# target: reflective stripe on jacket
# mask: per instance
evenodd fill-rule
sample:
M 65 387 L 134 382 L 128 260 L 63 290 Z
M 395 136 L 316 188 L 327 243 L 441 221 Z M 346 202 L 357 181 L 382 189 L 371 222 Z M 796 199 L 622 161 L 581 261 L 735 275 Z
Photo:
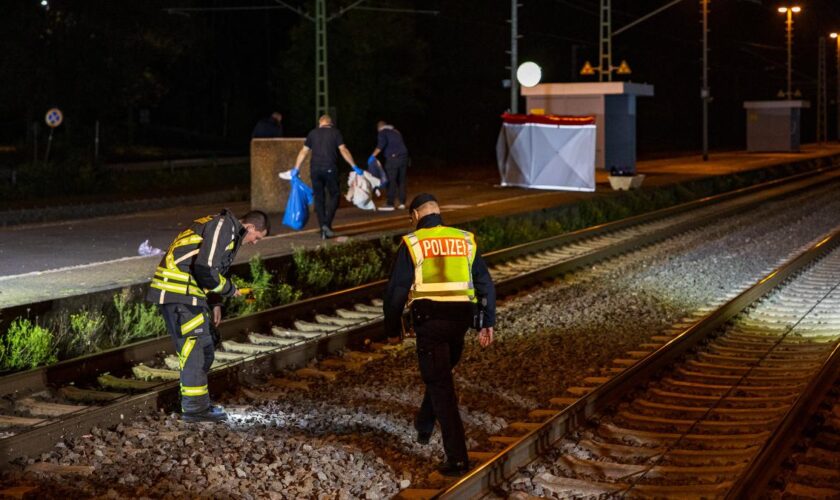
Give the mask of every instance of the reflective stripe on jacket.
M 146 297 L 148 301 L 161 304 L 168 303 L 182 303 L 195 306 L 207 305 L 207 294 L 212 293 L 224 296 L 231 296 L 235 291 L 235 287 L 225 276 L 239 248 L 244 230 L 241 224 L 229 210 L 223 210 L 220 214 L 195 220 L 190 227 L 179 234 L 172 243 L 156 269 Z
M 461 301 L 476 302 L 476 296 L 472 280 L 472 267 L 476 254 L 475 236 L 469 232 L 445 226 L 420 229 L 403 237 L 406 246 L 413 262 L 415 271 L 415 278 L 409 293 L 409 303 L 418 299 L 427 299 L 437 301 Z

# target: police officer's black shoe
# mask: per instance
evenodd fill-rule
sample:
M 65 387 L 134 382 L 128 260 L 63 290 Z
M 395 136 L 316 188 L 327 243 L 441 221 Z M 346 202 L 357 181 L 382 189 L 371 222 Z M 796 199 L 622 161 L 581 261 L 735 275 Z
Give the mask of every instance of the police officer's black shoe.
M 185 422 L 195 423 L 200 422 L 219 422 L 227 420 L 228 417 L 224 410 L 217 406 L 212 406 L 205 410 L 200 412 L 187 412 L 182 414 L 182 420 Z
M 417 443 L 421 444 L 422 445 L 427 445 L 430 441 L 430 440 L 432 433 L 430 432 L 425 432 L 418 430 L 416 439 Z
M 464 476 L 463 475 L 470 471 L 470 464 L 466 461 L 453 461 L 447 460 L 439 465 L 437 469 L 439 473 L 445 476 L 454 477 Z
M 321 238 L 323 239 L 327 239 L 335 237 L 336 235 L 333 230 L 329 227 L 325 225 L 321 227 Z

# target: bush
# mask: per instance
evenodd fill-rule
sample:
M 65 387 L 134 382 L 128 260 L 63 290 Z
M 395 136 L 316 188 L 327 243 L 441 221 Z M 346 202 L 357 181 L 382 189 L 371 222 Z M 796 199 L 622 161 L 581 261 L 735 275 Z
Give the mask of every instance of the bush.
M 154 304 L 147 304 L 143 302 L 131 302 L 121 294 L 116 294 L 113 299 L 113 303 L 116 313 L 113 321 L 110 330 L 103 335 L 99 348 L 105 348 L 121 346 L 137 340 L 163 335 L 166 331 L 165 323 L 163 317 L 157 309 Z
M 11 324 L 3 340 L 0 344 L 0 368 L 7 370 L 22 370 L 56 362 L 57 358 L 53 344 L 53 336 L 50 331 L 36 324 L 25 318 L 16 318 Z
M 255 255 L 249 260 L 250 281 L 234 275 L 232 279 L 237 288 L 250 288 L 253 293 L 244 297 L 232 297 L 227 299 L 225 308 L 228 317 L 232 317 L 250 314 L 298 300 L 302 293 L 285 283 L 275 283 L 275 276 L 267 268 L 259 255 Z
M 61 315 L 53 325 L 55 347 L 59 359 L 67 359 L 81 355 L 96 352 L 103 339 L 99 337 L 104 333 L 105 317 L 98 311 L 94 312 L 84 309 L 77 313 L 72 313 L 66 316 Z

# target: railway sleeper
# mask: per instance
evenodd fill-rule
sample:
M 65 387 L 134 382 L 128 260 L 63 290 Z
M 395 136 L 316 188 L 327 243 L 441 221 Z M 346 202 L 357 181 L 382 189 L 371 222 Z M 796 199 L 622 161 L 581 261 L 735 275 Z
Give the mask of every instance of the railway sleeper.
M 236 342 L 234 341 L 222 341 L 222 347 L 225 351 L 248 355 L 254 355 L 263 353 L 277 349 L 277 346 L 271 345 L 260 345 Z
M 141 392 L 148 391 L 158 386 L 163 382 L 157 381 L 151 381 L 116 377 L 107 373 L 99 376 L 97 378 L 98 383 L 103 387 L 109 389 L 115 389 L 124 391 Z
M 575 446 L 593 456 L 605 457 L 617 460 L 640 459 L 648 460 L 655 459 L 665 456 L 670 464 L 691 465 L 730 465 L 746 462 L 759 448 L 755 446 L 741 449 L 725 450 L 699 450 L 679 448 L 673 450 L 666 447 L 657 447 L 651 448 L 601 442 L 586 438 L 576 442 Z
M 363 322 L 357 319 L 344 318 L 337 316 L 332 316 L 321 314 L 316 314 L 315 319 L 316 323 L 326 325 L 334 325 L 340 327 L 344 327 L 353 326 Z
M 287 346 L 296 344 L 301 342 L 303 340 L 299 339 L 270 335 L 265 335 L 253 332 L 252 332 L 247 335 L 249 341 L 254 344 L 262 344 L 276 346 Z
M 302 330 L 283 328 L 274 325 L 271 329 L 272 335 L 283 338 L 300 339 L 311 339 L 320 337 L 326 335 L 326 333 L 323 329 L 306 331 Z
M 808 448 L 804 455 L 800 455 L 810 463 L 817 465 L 823 464 L 826 465 L 835 465 L 840 464 L 840 451 L 838 451 L 822 448 L 815 445 L 818 443 L 813 443 Z
M 775 376 L 807 377 L 814 373 L 819 368 L 820 364 L 813 364 L 794 366 L 764 366 L 745 363 L 739 366 L 735 365 L 716 362 L 705 362 L 694 360 L 688 360 L 685 365 L 701 370 L 725 372 L 737 374 L 747 373 L 768 374 Z
M 746 396 L 753 395 L 766 396 L 771 393 L 773 396 L 794 395 L 798 395 L 805 384 L 803 383 L 796 384 L 760 385 L 742 385 L 735 387 L 731 384 L 712 384 L 703 382 L 679 380 L 670 377 L 666 377 L 661 380 L 662 387 L 669 387 L 677 391 L 685 391 L 691 394 L 701 394 L 722 396 L 733 390 L 731 396 Z
M 784 349 L 775 349 L 767 354 L 767 358 L 776 359 L 787 359 L 805 361 L 810 361 L 824 359 L 825 355 L 821 352 L 810 352 L 804 353 L 796 350 Z M 709 350 L 720 355 L 734 357 L 742 357 L 755 359 L 756 351 L 751 349 L 727 347 L 716 343 L 711 343 L 708 347 Z
M 784 383 L 799 380 L 805 382 L 813 376 L 812 372 L 801 374 L 791 374 L 772 376 L 754 375 L 750 374 L 746 376 L 738 375 L 715 374 L 689 370 L 685 368 L 681 367 L 676 370 L 677 374 L 691 381 L 709 381 L 717 383 L 727 383 L 731 385 L 737 383 L 743 386 L 765 384 L 769 385 L 774 384 L 778 384 L 783 387 L 788 385 Z
M 777 422 L 777 418 L 766 419 L 740 420 L 681 419 L 642 414 L 625 410 L 618 412 L 617 417 L 628 425 L 647 430 L 653 430 L 662 429 L 668 431 L 686 432 L 691 431 L 725 434 L 745 434 L 752 433 L 762 429 L 770 430 Z
M 620 494 L 631 497 L 678 498 L 683 500 L 702 499 L 719 496 L 732 487 L 732 481 L 726 481 L 715 484 L 685 485 L 665 485 L 633 484 L 618 482 L 604 482 L 556 476 L 544 471 L 533 478 L 533 484 L 562 498 L 577 498 L 581 497 L 596 498 L 611 497 Z
M 215 361 L 221 363 L 227 363 L 239 361 L 247 358 L 247 354 L 239 353 L 229 352 L 217 350 L 214 354 Z
M 179 359 L 177 355 L 170 355 L 164 358 L 164 365 L 170 370 L 180 371 L 180 363 Z M 211 370 L 219 367 L 230 362 L 232 362 L 219 359 L 219 354 L 233 354 L 231 353 L 225 353 L 222 351 L 216 351 L 214 361 L 211 366 Z M 238 355 L 236 359 L 240 359 L 246 357 L 245 355 Z
M 783 396 L 736 396 L 708 395 L 688 394 L 684 392 L 675 392 L 653 387 L 648 389 L 647 395 L 649 399 L 660 404 L 670 404 L 685 405 L 692 404 L 702 407 L 708 407 L 719 402 L 722 408 L 758 408 L 768 410 L 781 407 L 785 408 L 796 399 L 797 394 L 791 394 Z
M 361 362 L 366 362 L 377 361 L 385 358 L 386 356 L 380 353 L 364 352 L 358 351 L 348 350 L 343 353 L 344 357 L 350 359 L 355 360 Z
M 62 465 L 45 462 L 37 462 L 26 466 L 25 472 L 48 475 L 82 475 L 87 476 L 92 474 L 95 470 L 94 466 L 70 465 Z
M 355 362 L 350 360 L 346 360 L 338 358 L 328 358 L 318 362 L 319 367 L 330 368 L 336 368 L 349 371 L 359 371 L 364 367 L 365 363 L 363 362 Z
M 818 483 L 836 485 L 840 484 L 840 470 L 836 467 L 825 467 L 808 464 L 800 464 L 796 466 L 795 475 L 801 482 L 806 482 L 810 484 Z
M 142 380 L 165 380 L 167 381 L 180 379 L 180 372 L 177 370 L 153 368 L 141 363 L 132 367 L 132 372 L 135 378 Z
M 378 306 L 361 303 L 356 303 L 353 307 L 355 311 L 363 312 L 383 314 L 383 310 L 381 305 Z
M 775 345 L 773 352 L 778 353 L 786 352 L 797 353 L 821 353 L 826 351 L 826 346 L 822 344 L 797 342 L 788 342 L 782 341 L 776 345 L 776 341 L 768 342 L 758 342 L 725 336 L 715 338 L 715 344 L 728 347 L 752 350 L 754 353 L 757 348 L 762 348 L 766 351 L 766 347 Z
M 795 481 L 788 483 L 784 491 L 784 494 L 798 498 L 835 498 L 840 496 L 840 488 L 832 487 L 838 485 L 833 485 L 826 487 L 817 487 L 799 483 Z
M 340 329 L 341 326 L 329 324 L 308 322 L 301 320 L 296 320 L 293 324 L 297 330 L 304 332 L 310 332 L 317 333 L 321 334 L 325 332 L 329 332 Z
M 289 389 L 309 391 L 310 389 L 310 383 L 306 381 L 297 381 L 284 378 L 271 378 L 266 383 L 273 386 L 278 387 L 285 389 Z
M 57 391 L 61 397 L 69 401 L 89 403 L 98 402 L 107 402 L 121 397 L 125 394 L 119 393 L 95 390 L 83 389 L 72 386 L 64 386 Z
M 53 421 L 40 418 L 25 417 L 8 415 L 0 415 L 0 428 L 5 429 L 19 427 L 30 427 L 50 423 Z
M 780 355 L 772 351 L 768 353 L 753 353 L 753 355 L 748 355 L 745 353 L 733 353 L 705 352 L 706 351 L 697 353 L 698 357 L 707 362 L 726 365 L 730 363 L 743 365 L 748 363 L 751 367 L 757 363 L 767 366 L 789 366 L 796 369 L 813 368 L 818 367 L 824 357 L 819 354 L 805 357 L 794 353 L 782 353 Z M 715 351 L 710 345 L 708 350 Z
M 778 406 L 769 408 L 743 408 L 719 407 L 711 408 L 712 401 L 702 406 L 688 406 L 677 404 L 664 404 L 646 399 L 640 398 L 633 401 L 631 405 L 635 411 L 643 414 L 650 415 L 654 413 L 670 415 L 680 415 L 696 417 L 701 417 L 707 413 L 721 419 L 731 418 L 744 419 L 765 419 L 777 417 L 788 409 L 787 405 Z
M 366 321 L 379 318 L 383 315 L 382 311 L 378 312 L 364 312 L 355 310 L 341 309 L 337 309 L 335 312 L 339 317 L 349 319 L 353 319 L 362 321 Z
M 734 479 L 743 468 L 742 464 L 721 466 L 689 466 L 645 465 L 627 464 L 597 460 L 584 459 L 570 455 L 566 455 L 559 458 L 556 462 L 576 473 L 597 477 L 602 477 L 612 480 L 625 480 L 634 476 L 644 474 L 644 481 L 651 479 L 672 479 L 676 477 L 688 477 L 701 483 L 718 481 L 728 479 Z
M 735 331 L 726 334 L 726 337 L 730 337 L 734 340 L 774 345 L 779 344 L 782 346 L 793 346 L 800 349 L 804 349 L 810 347 L 818 350 L 830 348 L 828 344 L 834 341 L 837 336 L 821 335 L 813 334 L 806 337 L 797 335 L 795 331 L 790 332 L 786 329 L 777 333 L 770 333 L 761 336 L 763 340 L 759 339 L 757 335 L 746 335 Z M 779 338 L 786 333 L 785 338 Z
M 597 432 L 600 437 L 632 445 L 657 447 L 662 446 L 670 446 L 679 439 L 683 439 L 685 444 L 699 447 L 703 449 L 719 449 L 746 448 L 761 444 L 772 434 L 768 431 L 764 431 L 747 434 L 716 435 L 708 434 L 685 434 L 669 432 L 660 432 L 631 429 L 608 423 L 602 423 L 598 428 Z
M 339 373 L 334 371 L 327 371 L 309 367 L 305 367 L 294 371 L 295 375 L 302 378 L 317 379 L 332 381 L 337 380 Z

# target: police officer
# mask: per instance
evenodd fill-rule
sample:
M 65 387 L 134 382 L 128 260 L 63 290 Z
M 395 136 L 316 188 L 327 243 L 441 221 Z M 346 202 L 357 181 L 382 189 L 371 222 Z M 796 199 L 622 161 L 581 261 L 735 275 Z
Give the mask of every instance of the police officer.
M 477 251 L 474 235 L 469 232 L 444 226 L 437 200 L 431 194 L 421 194 L 414 198 L 409 207 L 410 218 L 418 230 L 405 236 L 399 248 L 385 295 L 384 308 L 386 333 L 390 337 L 400 336 L 403 308 L 409 303 L 417 344 L 417 353 L 421 376 L 426 386 L 423 401 L 415 419 L 418 443 L 427 444 L 437 421 L 440 425 L 446 460 L 437 468 L 442 474 L 456 476 L 467 473 L 469 466 L 463 425 L 459 413 L 452 372 L 462 353 L 466 331 L 471 326 L 478 328 L 480 346 L 485 347 L 492 343 L 495 318 L 495 290 L 487 266 Z
M 177 236 L 160 262 L 152 279 L 146 300 L 158 304 L 179 357 L 182 418 L 186 422 L 217 421 L 225 420 L 228 416 L 219 407 L 211 406 L 207 384 L 207 376 L 214 359 L 214 334 L 210 331 L 221 322 L 221 305 L 212 306 L 212 328 L 209 301 L 216 302 L 219 297 L 239 296 L 240 292 L 225 275 L 242 244 L 253 244 L 266 236 L 270 230 L 268 216 L 262 211 L 251 211 L 239 220 L 227 208 L 218 214 L 195 220 L 191 226 Z

